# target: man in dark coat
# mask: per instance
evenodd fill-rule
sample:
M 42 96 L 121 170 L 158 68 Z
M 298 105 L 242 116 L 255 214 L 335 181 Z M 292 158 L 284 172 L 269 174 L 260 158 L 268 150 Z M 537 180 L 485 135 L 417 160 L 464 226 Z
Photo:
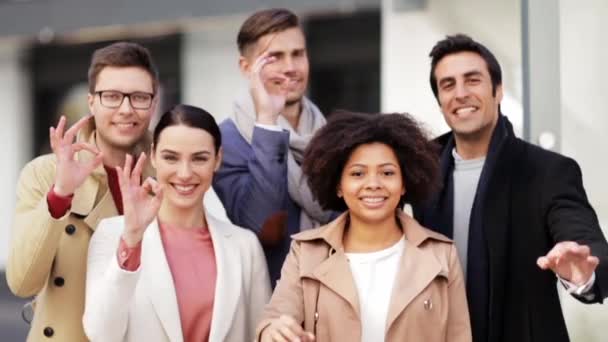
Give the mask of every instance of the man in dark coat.
M 447 123 L 453 131 L 436 139 L 441 146 L 442 185 L 434 198 L 423 207 L 414 207 L 414 214 L 422 224 L 455 239 L 466 276 L 468 298 L 474 342 L 569 341 L 568 335 L 561 309 L 556 286 L 557 281 L 576 298 L 585 303 L 601 302 L 608 294 L 608 245 L 602 233 L 595 213 L 587 199 L 579 166 L 575 161 L 562 155 L 539 148 L 516 137 L 508 119 L 499 112 L 502 93 L 501 71 L 497 60 L 487 48 L 464 35 L 455 35 L 438 42 L 430 53 L 431 65 L 430 84 Z

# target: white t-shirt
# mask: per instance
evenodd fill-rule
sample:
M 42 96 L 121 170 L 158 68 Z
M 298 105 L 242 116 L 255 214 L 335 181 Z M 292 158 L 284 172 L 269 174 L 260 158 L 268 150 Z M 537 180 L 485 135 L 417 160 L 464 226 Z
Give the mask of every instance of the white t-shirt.
M 399 267 L 399 263 L 405 247 L 405 240 L 403 236 L 397 243 L 386 249 L 375 252 L 367 253 L 346 253 L 357 290 L 361 314 L 362 334 L 361 342 L 373 342 L 384 341 L 387 316 L 394 282 Z

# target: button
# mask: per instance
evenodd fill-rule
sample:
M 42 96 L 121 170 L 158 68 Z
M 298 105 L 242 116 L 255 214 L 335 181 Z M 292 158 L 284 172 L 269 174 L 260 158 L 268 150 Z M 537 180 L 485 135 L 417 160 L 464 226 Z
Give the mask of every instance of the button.
M 127 256 L 127 252 L 123 250 L 120 255 L 121 255 L 122 258 L 126 258 Z
M 278 164 L 279 163 L 283 163 L 284 161 L 284 154 L 279 154 L 277 157 Z
M 46 337 L 52 337 L 54 335 L 54 331 L 51 327 L 48 327 L 44 328 L 43 332 Z
M 429 299 L 428 299 L 424 301 L 424 308 L 427 310 L 431 310 L 433 307 L 432 301 Z
M 54 284 L 59 287 L 62 287 L 63 286 L 65 282 L 64 278 L 60 277 L 56 277 L 54 280 Z
M 73 235 L 75 233 L 76 229 L 76 227 L 72 224 L 68 224 L 65 228 L 65 232 L 69 235 Z

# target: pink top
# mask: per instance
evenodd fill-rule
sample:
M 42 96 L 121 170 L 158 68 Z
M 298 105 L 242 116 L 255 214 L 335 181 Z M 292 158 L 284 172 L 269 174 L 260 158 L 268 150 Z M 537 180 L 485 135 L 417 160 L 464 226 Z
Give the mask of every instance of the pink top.
M 211 324 L 217 273 L 213 244 L 208 229 L 204 228 L 185 229 L 160 223 L 160 231 L 162 242 L 174 283 L 180 315 L 184 341 L 208 341 Z M 141 243 L 129 249 L 121 238 L 117 257 L 122 268 L 131 271 L 137 270 L 141 253 Z

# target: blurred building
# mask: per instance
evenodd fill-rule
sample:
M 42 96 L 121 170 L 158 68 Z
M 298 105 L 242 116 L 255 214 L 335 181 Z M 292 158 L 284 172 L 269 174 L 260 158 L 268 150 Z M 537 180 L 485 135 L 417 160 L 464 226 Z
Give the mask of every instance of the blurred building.
M 429 63 L 428 53 L 436 41 L 451 33 L 467 33 L 488 46 L 497 56 L 503 68 L 505 96 L 501 110 L 513 121 L 520 136 L 575 158 L 581 166 L 588 195 L 597 212 L 604 229 L 608 229 L 608 189 L 602 177 L 608 169 L 608 158 L 603 157 L 608 144 L 600 138 L 608 128 L 604 97 L 608 91 L 603 64 L 608 58 L 605 34 L 608 30 L 608 2 L 601 0 L 406 0 L 209 1 L 150 1 L 0 0 L 0 102 L 3 106 L 3 123 L 0 127 L 4 159 L 0 174 L 0 187 L 6 189 L 0 197 L 0 222 L 5 228 L 0 230 L 0 271 L 6 262 L 15 197 L 15 184 L 20 168 L 35 155 L 48 151 L 48 127 L 56 122 L 59 114 L 66 114 L 72 121 L 86 113 L 86 71 L 93 49 L 116 40 L 134 40 L 149 47 L 159 66 L 162 86 L 162 108 L 180 102 L 204 107 L 220 121 L 230 113 L 232 97 L 247 87 L 237 68 L 236 34 L 241 23 L 254 10 L 271 7 L 288 7 L 302 17 L 308 41 L 311 64 L 310 97 L 328 114 L 335 109 L 344 108 L 361 111 L 409 112 L 426 123 L 435 135 L 447 130 L 428 83 Z M 608 318 L 608 310 L 600 306 L 585 306 L 564 295 L 563 304 L 573 341 L 604 341 L 599 321 Z M 22 340 L 27 327 L 20 317 L 21 300 L 9 296 L 4 285 L 0 287 L 0 329 L 8 341 Z

